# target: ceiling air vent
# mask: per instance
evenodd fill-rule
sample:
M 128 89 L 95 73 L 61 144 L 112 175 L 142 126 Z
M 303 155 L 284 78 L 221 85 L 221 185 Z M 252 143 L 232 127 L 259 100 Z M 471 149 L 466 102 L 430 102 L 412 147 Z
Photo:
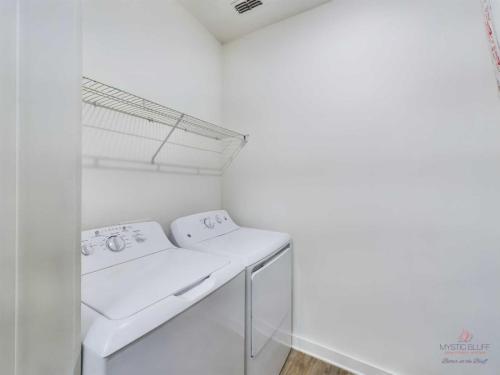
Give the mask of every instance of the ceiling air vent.
M 236 11 L 241 14 L 242 14 L 253 9 L 254 8 L 263 4 L 262 1 L 258 0 L 248 0 L 237 3 L 235 6 Z

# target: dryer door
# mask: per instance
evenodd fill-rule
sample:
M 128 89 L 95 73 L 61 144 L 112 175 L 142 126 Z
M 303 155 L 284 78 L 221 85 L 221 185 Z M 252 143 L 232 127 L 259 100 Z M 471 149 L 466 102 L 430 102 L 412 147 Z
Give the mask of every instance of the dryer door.
M 251 356 L 256 357 L 265 344 L 273 337 L 280 327 L 286 317 L 290 315 L 292 299 L 291 254 L 291 249 L 288 248 L 278 255 L 252 274 L 251 315 Z

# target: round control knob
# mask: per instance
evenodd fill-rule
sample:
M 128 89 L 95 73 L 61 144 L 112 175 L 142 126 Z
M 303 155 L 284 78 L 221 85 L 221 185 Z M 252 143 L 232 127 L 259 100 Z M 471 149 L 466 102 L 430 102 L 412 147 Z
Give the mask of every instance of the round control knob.
M 217 222 L 218 223 L 220 223 L 218 224 L 222 223 L 222 218 L 218 215 L 217 214 L 215 218 Z
M 204 219 L 203 222 L 206 228 L 212 229 L 214 226 L 214 225 L 210 218 L 208 218 L 208 217 Z
M 82 245 L 81 247 L 81 251 L 82 255 L 87 256 L 91 255 L 93 252 L 93 248 L 87 245 Z
M 125 247 L 126 245 L 124 240 L 120 237 L 116 235 L 115 235 L 108 237 L 106 241 L 106 246 L 109 250 L 114 252 L 118 252 L 122 251 Z

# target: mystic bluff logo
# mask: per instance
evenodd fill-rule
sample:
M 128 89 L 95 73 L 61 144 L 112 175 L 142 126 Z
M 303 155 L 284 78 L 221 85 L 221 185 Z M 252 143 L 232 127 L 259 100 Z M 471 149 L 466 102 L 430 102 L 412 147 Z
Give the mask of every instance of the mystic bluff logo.
M 444 364 L 475 365 L 485 365 L 488 361 L 487 355 L 491 345 L 484 343 L 478 343 L 474 336 L 470 331 L 463 329 L 459 336 L 457 337 L 455 342 L 450 343 L 440 344 L 440 350 L 445 356 L 440 363 Z

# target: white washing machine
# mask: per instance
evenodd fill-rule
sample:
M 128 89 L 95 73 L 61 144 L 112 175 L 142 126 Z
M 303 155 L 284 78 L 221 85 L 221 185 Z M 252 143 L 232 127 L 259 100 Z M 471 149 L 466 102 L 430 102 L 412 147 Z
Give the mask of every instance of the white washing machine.
M 227 256 L 243 261 L 246 267 L 246 361 L 245 366 L 247 375 L 278 375 L 289 353 L 291 346 L 292 312 L 292 248 L 289 234 L 241 227 L 235 224 L 225 210 L 208 212 L 180 218 L 174 221 L 170 227 L 176 243 L 183 247 L 208 253 Z
M 154 222 L 147 222 L 109 227 L 82 232 L 82 251 L 82 365 L 83 375 L 198 375 L 202 374 L 227 375 L 244 374 L 244 348 L 245 280 L 244 265 L 231 258 L 177 248 L 168 240 L 159 224 Z

